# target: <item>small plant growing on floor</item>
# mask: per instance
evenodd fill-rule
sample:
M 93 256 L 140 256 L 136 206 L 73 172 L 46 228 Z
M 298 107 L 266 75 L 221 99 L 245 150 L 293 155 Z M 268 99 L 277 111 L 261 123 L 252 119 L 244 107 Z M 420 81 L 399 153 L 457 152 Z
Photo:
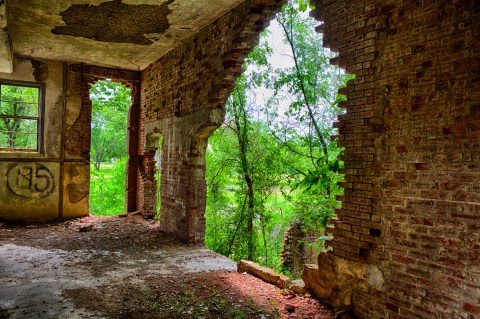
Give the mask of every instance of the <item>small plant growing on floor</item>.
M 238 309 L 234 309 L 231 313 L 229 319 L 243 319 L 245 315 L 242 311 Z

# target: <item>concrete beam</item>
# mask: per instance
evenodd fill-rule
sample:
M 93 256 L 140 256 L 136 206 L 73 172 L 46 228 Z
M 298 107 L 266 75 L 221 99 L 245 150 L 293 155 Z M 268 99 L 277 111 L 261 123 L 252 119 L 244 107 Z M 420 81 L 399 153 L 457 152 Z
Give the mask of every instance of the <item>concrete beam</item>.
M 8 13 L 7 8 L 7 0 L 0 0 L 0 73 L 13 73 L 13 60 L 12 47 L 11 40 L 9 32 Z

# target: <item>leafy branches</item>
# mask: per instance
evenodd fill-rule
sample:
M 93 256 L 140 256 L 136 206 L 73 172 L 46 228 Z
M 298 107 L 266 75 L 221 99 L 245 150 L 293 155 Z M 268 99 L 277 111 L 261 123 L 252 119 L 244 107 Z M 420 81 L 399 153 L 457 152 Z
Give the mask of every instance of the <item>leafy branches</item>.
M 126 137 L 128 110 L 131 106 L 130 95 L 130 90 L 121 84 L 109 81 L 100 81 L 91 87 L 90 97 L 92 102 L 91 147 L 91 153 L 97 172 L 100 168 L 101 161 L 108 162 L 112 159 L 118 158 L 126 156 Z

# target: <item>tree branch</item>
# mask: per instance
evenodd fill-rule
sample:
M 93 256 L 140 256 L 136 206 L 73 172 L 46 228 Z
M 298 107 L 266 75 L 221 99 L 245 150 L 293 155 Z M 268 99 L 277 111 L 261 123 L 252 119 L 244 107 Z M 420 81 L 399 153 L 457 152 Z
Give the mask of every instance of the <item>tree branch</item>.
M 297 77 L 300 81 L 301 90 L 304 100 L 306 107 L 307 107 L 309 116 L 313 124 L 319 140 L 322 145 L 322 150 L 326 158 L 326 162 L 328 163 L 328 151 L 327 144 L 322 134 L 319 126 L 314 116 L 313 109 L 308 100 L 305 86 L 303 77 L 300 71 L 297 54 L 296 53 L 295 46 L 293 40 L 293 30 L 291 35 L 286 27 L 285 22 L 278 18 L 276 19 L 282 27 L 285 33 L 288 42 L 292 51 L 297 75 Z M 290 27 L 293 28 L 293 24 L 291 24 Z

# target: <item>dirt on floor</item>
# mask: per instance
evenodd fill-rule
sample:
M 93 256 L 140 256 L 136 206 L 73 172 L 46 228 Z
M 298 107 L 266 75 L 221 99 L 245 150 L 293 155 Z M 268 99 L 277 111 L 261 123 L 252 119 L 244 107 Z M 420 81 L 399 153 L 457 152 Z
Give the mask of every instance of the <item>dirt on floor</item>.
M 249 275 L 236 272 L 236 265 L 230 260 L 203 247 L 189 247 L 159 229 L 158 224 L 147 221 L 138 216 L 131 216 L 126 218 L 110 217 L 91 217 L 58 223 L 40 225 L 0 222 L 0 318 L 147 318 L 217 318 L 221 319 L 250 318 L 262 319 L 277 318 L 334 319 L 333 312 L 309 296 L 300 296 L 278 288 Z

